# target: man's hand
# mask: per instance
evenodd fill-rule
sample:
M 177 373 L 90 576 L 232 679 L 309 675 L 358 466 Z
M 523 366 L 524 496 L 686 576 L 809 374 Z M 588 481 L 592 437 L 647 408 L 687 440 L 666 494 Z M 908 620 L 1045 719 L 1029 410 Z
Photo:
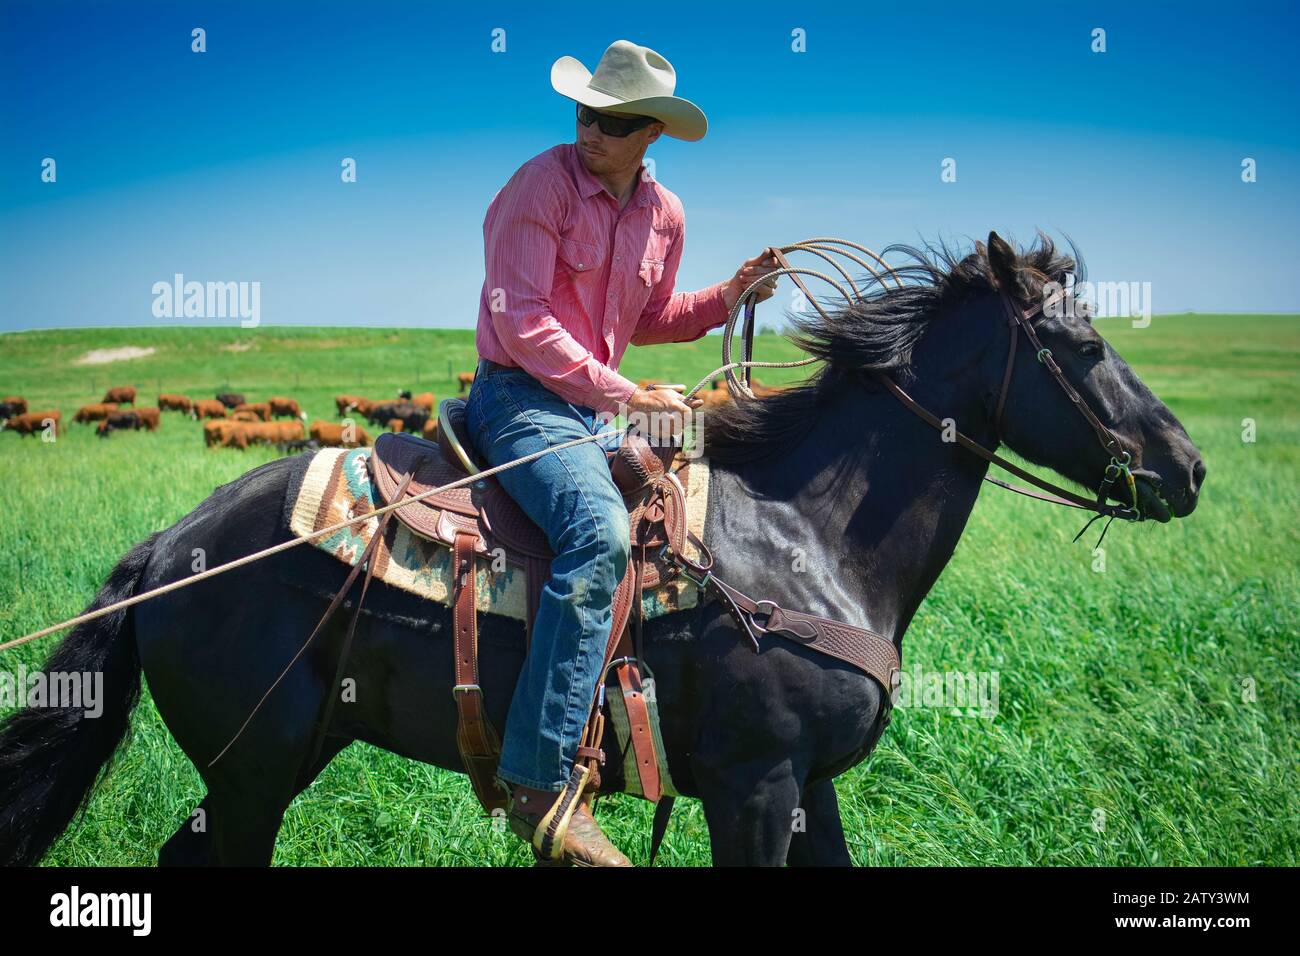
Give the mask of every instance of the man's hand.
M 676 437 L 682 434 L 685 422 L 693 409 L 700 407 L 704 401 L 696 396 L 687 401 L 683 398 L 680 392 L 671 387 L 638 387 L 625 404 L 630 424 L 639 425 L 643 433 L 665 438 L 669 435 Z M 644 421 L 637 421 L 634 416 L 644 416 Z
M 770 272 L 780 267 L 778 262 L 769 249 L 765 249 L 761 254 L 745 261 L 737 272 L 728 282 L 723 291 L 724 302 L 729 310 L 733 307 L 740 296 L 749 286 Z M 772 277 L 757 288 L 754 298 L 758 302 L 766 300 L 774 294 L 778 277 Z

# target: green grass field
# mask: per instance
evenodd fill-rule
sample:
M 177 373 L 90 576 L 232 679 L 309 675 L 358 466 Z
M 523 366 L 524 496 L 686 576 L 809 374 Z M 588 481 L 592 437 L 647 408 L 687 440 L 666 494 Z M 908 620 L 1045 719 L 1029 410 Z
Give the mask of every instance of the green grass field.
M 1148 329 L 1106 319 L 1097 324 L 1180 419 L 1205 456 L 1209 477 L 1197 512 L 1184 522 L 1113 527 L 1105 542 L 1105 571 L 1094 571 L 1093 536 L 1071 547 L 1079 516 L 986 487 L 960 547 L 905 639 L 904 669 L 998 673 L 998 714 L 989 720 L 933 707 L 901 707 L 876 753 L 836 782 L 854 859 L 862 865 L 1296 865 L 1300 840 L 1300 683 L 1297 466 L 1300 462 L 1300 316 L 1157 316 Z M 120 434 L 99 442 L 89 426 L 74 426 L 54 445 L 0 433 L 0 469 L 5 501 L 0 523 L 0 642 L 81 612 L 119 556 L 145 535 L 173 523 L 215 488 L 271 457 L 272 451 L 204 450 L 199 425 L 171 413 L 159 432 Z M 226 385 L 258 400 L 277 393 L 298 397 L 311 416 L 334 420 L 333 394 L 394 395 L 399 388 L 453 395 L 453 374 L 475 365 L 472 332 L 440 330 L 158 328 L 17 333 L 0 336 L 0 394 L 22 393 L 36 408 L 58 407 L 66 420 L 111 384 L 136 384 L 149 405 L 159 390 L 208 397 Z M 465 779 L 356 743 L 290 807 L 275 860 L 284 865 L 498 865 L 531 863 L 527 849 L 480 816 Z M 133 738 L 82 820 L 54 847 L 47 864 L 147 865 L 204 793 L 197 773 L 172 741 L 146 693 L 135 717 Z M 624 374 L 692 382 L 719 363 L 720 339 L 631 351 Z M 637 863 L 648 853 L 650 806 L 615 796 L 598 809 L 612 837 Z M 707 833 L 698 803 L 681 801 L 661 859 L 676 866 L 709 863 Z M 153 346 L 150 357 L 95 367 L 74 364 L 88 349 Z M 37 667 L 58 639 L 53 637 L 2 654 L 1 668 Z M 795 358 L 785 340 L 764 335 L 757 358 Z M 1244 419 L 1254 420 L 1256 441 L 1242 441 Z M 795 377 L 796 371 L 758 376 L 773 384 Z

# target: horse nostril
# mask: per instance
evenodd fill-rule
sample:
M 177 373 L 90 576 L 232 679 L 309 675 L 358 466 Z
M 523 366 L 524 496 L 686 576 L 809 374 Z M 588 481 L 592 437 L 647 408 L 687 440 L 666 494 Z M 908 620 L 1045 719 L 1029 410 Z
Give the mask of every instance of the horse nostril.
M 1192 489 L 1193 493 L 1198 492 L 1204 481 L 1206 473 L 1206 468 L 1203 459 L 1198 458 L 1192 466 Z

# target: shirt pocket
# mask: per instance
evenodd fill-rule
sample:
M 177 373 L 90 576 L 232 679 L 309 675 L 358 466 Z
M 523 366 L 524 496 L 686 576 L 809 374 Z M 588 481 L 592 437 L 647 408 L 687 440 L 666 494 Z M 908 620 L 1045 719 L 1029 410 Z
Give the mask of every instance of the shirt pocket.
M 663 258 L 645 257 L 641 260 L 641 265 L 638 273 L 639 277 L 647 288 L 651 288 L 659 283 L 663 276 L 665 264 Z
M 575 282 L 583 281 L 584 277 L 598 274 L 604 258 L 603 250 L 596 244 L 568 238 L 560 238 L 558 255 L 561 262 Z

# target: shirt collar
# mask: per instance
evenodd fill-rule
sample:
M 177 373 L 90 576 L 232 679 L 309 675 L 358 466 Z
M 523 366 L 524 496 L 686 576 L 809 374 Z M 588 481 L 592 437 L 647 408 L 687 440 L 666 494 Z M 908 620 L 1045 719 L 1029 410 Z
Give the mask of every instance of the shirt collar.
M 588 170 L 579 156 L 576 144 L 569 144 L 569 161 L 576 177 L 577 187 L 580 195 L 584 200 L 603 191 L 607 191 L 603 183 Z M 662 206 L 656 182 L 646 175 L 646 166 L 642 164 L 637 186 L 628 204 Z

